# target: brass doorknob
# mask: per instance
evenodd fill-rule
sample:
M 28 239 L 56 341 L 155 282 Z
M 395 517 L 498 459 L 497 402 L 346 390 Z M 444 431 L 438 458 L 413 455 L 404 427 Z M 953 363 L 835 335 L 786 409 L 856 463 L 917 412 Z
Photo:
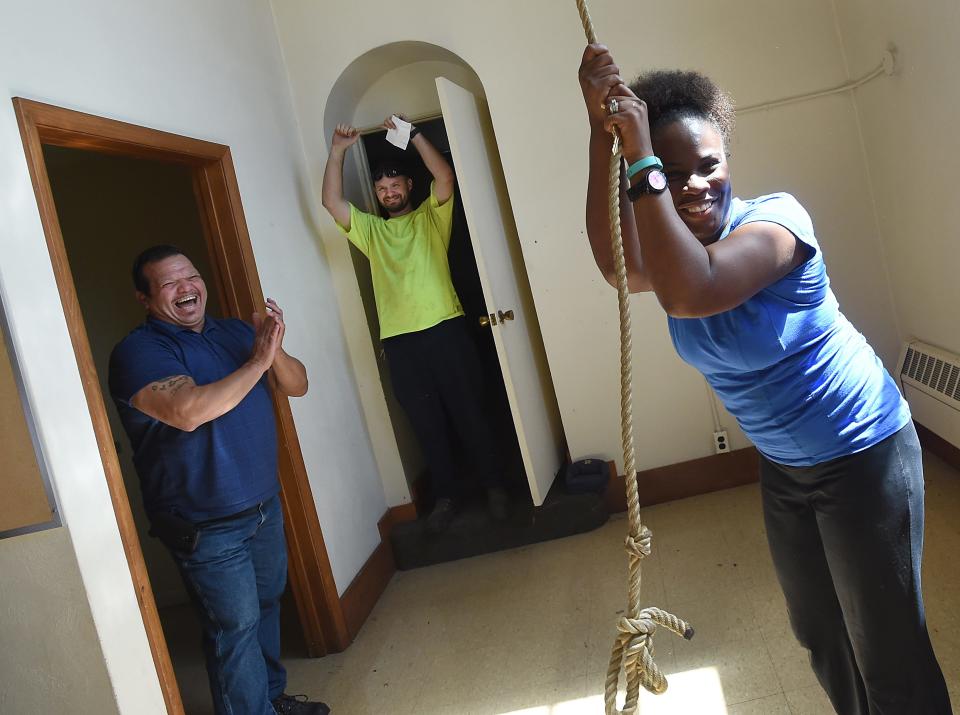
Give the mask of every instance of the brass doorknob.
M 498 311 L 498 315 L 501 323 L 510 320 L 514 320 L 514 312 L 511 308 L 511 310 L 503 311 L 502 310 Z
M 493 314 L 489 314 L 489 316 L 486 315 L 479 318 L 479 323 L 482 327 L 486 327 L 492 325 L 497 325 L 497 316 Z

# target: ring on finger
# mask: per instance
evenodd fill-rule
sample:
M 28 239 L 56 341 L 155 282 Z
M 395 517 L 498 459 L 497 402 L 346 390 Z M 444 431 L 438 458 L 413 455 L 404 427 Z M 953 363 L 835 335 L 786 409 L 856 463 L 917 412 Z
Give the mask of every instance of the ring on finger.
M 614 98 L 609 100 L 608 105 L 608 111 L 611 115 L 619 112 L 619 103 L 617 99 Z

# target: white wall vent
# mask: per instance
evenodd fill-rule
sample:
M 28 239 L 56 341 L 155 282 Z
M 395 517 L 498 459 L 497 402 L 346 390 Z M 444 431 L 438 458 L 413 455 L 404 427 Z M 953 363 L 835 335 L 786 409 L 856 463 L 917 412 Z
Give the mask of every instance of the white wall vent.
M 960 356 L 939 349 L 918 341 L 912 341 L 907 343 L 901 357 L 898 373 L 902 386 L 910 385 L 955 409 L 960 411 Z

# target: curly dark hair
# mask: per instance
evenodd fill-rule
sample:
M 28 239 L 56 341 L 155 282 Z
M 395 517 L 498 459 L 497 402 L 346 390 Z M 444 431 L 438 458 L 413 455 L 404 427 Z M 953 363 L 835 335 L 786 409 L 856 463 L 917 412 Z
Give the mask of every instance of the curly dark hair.
M 679 70 L 653 70 L 640 74 L 630 85 L 630 89 L 647 104 L 651 132 L 670 122 L 691 117 L 709 120 L 714 124 L 722 136 L 725 146 L 729 146 L 734 126 L 734 106 L 731 97 L 725 93 L 709 78 L 699 72 Z

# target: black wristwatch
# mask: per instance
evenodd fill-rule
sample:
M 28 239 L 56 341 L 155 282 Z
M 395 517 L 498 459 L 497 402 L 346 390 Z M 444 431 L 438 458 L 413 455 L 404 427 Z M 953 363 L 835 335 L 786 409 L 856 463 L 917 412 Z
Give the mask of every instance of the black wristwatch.
M 411 125 L 411 127 L 409 135 L 409 139 L 413 139 L 416 135 L 420 133 L 421 131 L 418 127 Z
M 627 196 L 631 201 L 635 201 L 643 195 L 653 194 L 654 195 L 662 193 L 667 189 L 668 182 L 665 174 L 659 169 L 653 168 L 640 178 L 638 182 L 627 190 Z

